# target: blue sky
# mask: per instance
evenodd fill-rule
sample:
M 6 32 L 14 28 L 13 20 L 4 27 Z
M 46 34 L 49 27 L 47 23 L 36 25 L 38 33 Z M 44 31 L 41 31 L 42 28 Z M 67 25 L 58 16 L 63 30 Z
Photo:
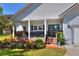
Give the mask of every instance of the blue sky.
M 3 14 L 14 14 L 19 10 L 25 6 L 25 4 L 23 3 L 0 3 L 0 5 L 3 9 Z

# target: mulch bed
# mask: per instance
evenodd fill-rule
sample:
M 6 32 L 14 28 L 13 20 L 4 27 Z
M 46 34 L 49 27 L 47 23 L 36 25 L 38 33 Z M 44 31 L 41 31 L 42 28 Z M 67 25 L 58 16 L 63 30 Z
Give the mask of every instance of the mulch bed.
M 59 46 L 56 44 L 46 44 L 46 48 L 64 48 L 64 46 Z

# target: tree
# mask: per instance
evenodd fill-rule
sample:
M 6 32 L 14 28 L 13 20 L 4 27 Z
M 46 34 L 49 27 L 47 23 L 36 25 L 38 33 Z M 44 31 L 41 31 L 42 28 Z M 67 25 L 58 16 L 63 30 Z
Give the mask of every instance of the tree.
M 0 32 L 2 35 L 3 31 L 4 29 L 5 31 L 5 29 L 10 27 L 12 25 L 11 21 L 6 18 L 3 14 L 3 9 L 4 8 L 0 7 Z

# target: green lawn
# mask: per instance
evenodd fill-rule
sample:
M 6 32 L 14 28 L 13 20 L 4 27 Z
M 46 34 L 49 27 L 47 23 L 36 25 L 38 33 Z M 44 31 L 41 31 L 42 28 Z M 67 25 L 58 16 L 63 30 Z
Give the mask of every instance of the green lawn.
M 4 40 L 5 38 L 9 38 L 13 35 L 7 34 L 0 34 L 0 40 Z
M 42 49 L 31 49 L 27 50 L 23 49 L 0 49 L 0 56 L 63 56 L 66 52 L 66 50 L 65 49 L 55 48 L 51 49 L 46 48 Z
M 65 49 L 55 48 L 50 49 L 46 48 L 42 49 L 27 49 L 29 50 L 25 49 L 0 49 L 0 56 L 61 56 L 65 55 L 66 51 Z M 13 35 L 6 35 L 2 34 L 4 35 L 0 35 L 0 40 L 4 40 L 5 38 L 9 38 Z

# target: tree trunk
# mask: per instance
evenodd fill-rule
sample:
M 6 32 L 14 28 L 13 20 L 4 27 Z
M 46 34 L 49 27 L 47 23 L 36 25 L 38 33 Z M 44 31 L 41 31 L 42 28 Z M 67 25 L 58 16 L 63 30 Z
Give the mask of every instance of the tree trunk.
M 10 29 L 10 33 L 12 34 L 12 27 L 8 28 Z
M 3 30 L 0 30 L 0 34 L 3 34 Z

